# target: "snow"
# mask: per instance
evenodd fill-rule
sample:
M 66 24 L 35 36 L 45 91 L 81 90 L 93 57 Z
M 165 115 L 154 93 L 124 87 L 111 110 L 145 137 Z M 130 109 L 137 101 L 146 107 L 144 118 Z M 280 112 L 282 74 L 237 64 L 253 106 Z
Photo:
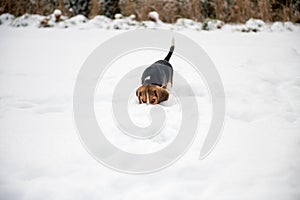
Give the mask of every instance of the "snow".
M 169 168 L 153 174 L 136 176 L 118 173 L 103 166 L 94 160 L 83 148 L 77 135 L 72 112 L 72 96 L 76 77 L 81 66 L 89 54 L 102 42 L 124 31 L 110 30 L 86 27 L 82 30 L 77 30 L 77 26 L 67 29 L 54 28 L 38 29 L 33 26 L 26 28 L 14 28 L 8 25 L 0 25 L 0 32 L 0 199 L 111 199 L 115 200 L 144 199 L 195 199 L 253 199 L 264 200 L 299 199 L 300 193 L 299 153 L 300 149 L 299 121 L 300 111 L 300 67 L 300 39 L 298 26 L 293 25 L 293 32 L 287 29 L 270 31 L 265 29 L 256 33 L 231 32 L 238 26 L 225 25 L 221 30 L 209 31 L 195 31 L 182 28 L 180 33 L 188 36 L 204 48 L 215 64 L 223 81 L 227 100 L 227 115 L 222 138 L 212 153 L 205 160 L 198 160 L 200 148 L 209 126 L 211 114 L 211 103 L 204 83 L 185 62 L 175 55 L 171 60 L 174 68 L 194 86 L 200 112 L 200 124 L 198 137 L 185 156 Z M 111 112 L 108 107 L 113 86 L 118 79 L 129 70 L 138 65 L 151 63 L 165 56 L 158 52 L 149 50 L 131 54 L 114 63 L 103 79 L 103 83 L 112 85 L 105 88 L 98 87 L 95 103 L 98 122 L 104 126 L 108 139 L 121 148 L 129 152 L 143 153 L 161 149 L 171 141 L 176 131 L 180 108 L 174 99 L 162 105 L 167 111 L 168 119 L 167 130 L 164 135 L 149 141 L 138 142 L 111 131 L 117 129 L 111 121 Z M 150 107 L 138 105 L 133 95 L 129 103 L 131 117 L 138 125 L 147 125 L 149 120 L 146 114 Z M 108 27 L 113 26 L 108 19 L 97 17 L 94 22 L 103 20 Z M 174 78 L 174 87 L 180 87 Z M 84 24 L 89 24 L 94 21 L 90 20 Z M 264 27 L 272 27 L 266 23 Z
M 254 31 L 259 31 L 263 29 L 261 28 L 263 28 L 265 24 L 264 21 L 257 19 L 252 19 L 252 18 L 248 20 L 245 25 L 246 25 L 247 28 Z
M 69 22 L 74 24 L 77 25 L 79 24 L 88 22 L 88 20 L 85 16 L 81 15 L 77 15 L 68 20 Z
M 159 14 L 155 11 L 151 11 L 153 12 L 149 12 L 148 17 L 152 20 L 156 22 L 157 22 L 161 19 L 159 19 Z
M 53 13 L 55 16 L 59 16 L 63 14 L 62 13 L 61 10 L 57 9 L 55 9 Z
M 43 18 L 43 16 L 39 15 L 32 15 L 26 14 L 22 16 L 17 18 L 10 23 L 11 26 L 16 27 L 38 27 L 40 23 L 40 22 Z M 8 24 L 7 22 L 6 24 Z
M 201 24 L 203 23 L 197 22 L 196 22 L 190 19 L 180 18 L 176 20 L 175 26 L 177 26 L 179 30 L 185 29 L 189 28 L 187 29 L 197 30 L 201 30 L 203 25 Z
M 90 26 L 91 27 L 106 29 L 108 29 L 112 21 L 111 19 L 105 16 L 95 16 L 94 18 L 89 21 L 88 22 L 88 23 Z
M 292 31 L 294 30 L 293 25 L 291 22 L 274 22 L 272 26 L 271 25 L 271 30 L 274 31 L 278 31 L 276 32 L 280 31 L 283 31 L 288 30 Z
M 208 19 L 206 20 L 205 20 L 202 26 L 203 30 L 212 30 L 221 29 L 224 24 L 225 23 L 219 20 L 213 19 Z
M 15 16 L 8 13 L 3 13 L 5 14 L 0 15 L 0 25 L 8 25 L 12 23 L 12 22 L 15 18 Z
M 123 15 L 119 13 L 115 14 L 114 18 L 116 19 L 120 19 L 123 18 Z
M 136 15 L 132 14 L 129 16 L 131 20 L 135 20 L 136 19 Z
M 57 15 L 57 9 L 53 14 L 46 16 L 25 14 L 22 16 L 16 17 L 7 13 L 0 15 L 0 27 L 30 27 L 43 28 L 47 27 L 63 29 L 68 28 L 89 30 L 90 29 L 100 29 L 127 30 L 131 30 L 147 28 L 156 28 L 172 30 L 191 30 L 200 31 L 204 30 L 209 31 L 217 31 L 221 29 L 233 32 L 270 32 L 293 31 L 299 32 L 300 28 L 299 24 L 294 24 L 290 22 L 282 22 L 266 23 L 258 19 L 250 19 L 244 24 L 226 24 L 220 20 L 212 19 L 206 19 L 203 23 L 184 18 L 178 18 L 175 24 L 165 23 L 160 20 L 158 13 L 154 11 L 149 13 L 149 21 L 136 21 L 136 16 L 134 15 L 124 16 L 120 14 L 115 14 L 115 19 L 111 19 L 105 16 L 98 15 L 91 19 L 89 19 L 82 15 L 78 15 L 70 18 L 62 15 Z M 59 21 L 55 18 L 59 16 Z

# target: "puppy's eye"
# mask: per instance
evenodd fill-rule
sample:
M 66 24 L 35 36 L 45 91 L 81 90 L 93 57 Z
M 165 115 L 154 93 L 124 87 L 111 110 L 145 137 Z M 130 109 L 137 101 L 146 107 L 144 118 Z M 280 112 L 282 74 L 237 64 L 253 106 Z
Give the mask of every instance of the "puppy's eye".
M 158 91 L 154 90 L 154 94 L 157 98 L 158 97 L 157 92 Z
M 146 101 L 142 100 L 143 103 L 146 103 Z
M 155 103 L 155 99 L 152 99 L 151 102 L 151 104 Z

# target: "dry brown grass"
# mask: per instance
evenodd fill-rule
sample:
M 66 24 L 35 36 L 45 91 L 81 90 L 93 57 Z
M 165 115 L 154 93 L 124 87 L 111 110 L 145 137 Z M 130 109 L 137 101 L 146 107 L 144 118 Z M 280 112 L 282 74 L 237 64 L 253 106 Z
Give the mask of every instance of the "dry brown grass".
M 174 22 L 179 18 L 189 18 L 198 21 L 203 21 L 207 18 L 212 18 L 219 19 L 226 22 L 244 22 L 251 18 L 258 18 L 267 21 L 285 21 L 300 22 L 300 0 L 209 0 L 205 1 L 197 0 L 166 0 L 162 1 L 158 0 L 120 0 L 118 4 L 116 0 L 113 6 L 109 8 L 109 12 L 107 12 L 107 5 L 98 3 L 101 1 L 99 0 L 87 0 L 89 3 L 89 8 L 88 17 L 91 18 L 98 14 L 104 14 L 113 17 L 115 12 L 120 12 L 126 16 L 133 14 L 137 15 L 137 20 L 148 20 L 148 13 L 151 11 L 156 11 L 160 14 L 160 19 L 165 22 Z M 35 13 L 45 15 L 52 13 L 54 9 L 58 8 L 61 9 L 64 15 L 72 15 L 66 7 L 65 0 L 55 0 L 51 1 L 39 0 L 32 1 L 28 0 L 0 0 L 0 14 L 7 12 L 19 16 L 25 13 Z
M 192 0 L 172 0 L 166 1 L 144 0 L 137 1 L 129 0 L 123 0 L 120 4 L 121 11 L 123 15 L 136 14 L 138 20 L 144 20 L 148 19 L 148 12 L 156 10 L 160 15 L 161 20 L 167 22 L 174 22 L 176 19 L 181 17 L 193 19 L 197 21 L 202 21 L 206 18 L 215 18 L 227 22 L 244 22 L 251 18 L 258 18 L 267 21 L 291 21 L 296 22 L 300 20 L 299 12 L 300 4 L 297 0 L 224 0 L 212 0 L 208 1 Z M 285 4 L 281 3 L 282 1 L 286 2 Z
M 160 20 L 167 22 L 171 22 L 171 23 L 176 21 L 176 19 L 184 17 L 189 18 L 194 20 L 198 20 L 201 18 L 200 5 L 200 1 L 196 0 L 176 0 L 178 1 L 173 0 L 163 1 L 151 0 L 139 1 L 123 0 L 120 4 L 121 11 L 123 15 L 127 15 L 134 14 L 136 15 L 138 20 L 148 20 L 148 13 L 152 11 L 157 11 L 160 15 Z
M 64 12 L 64 7 L 63 0 L 61 0 L 50 2 L 40 1 L 42 0 L 36 0 L 34 4 L 28 0 L 0 0 L 0 14 L 5 13 L 10 13 L 15 15 L 18 16 L 22 15 L 26 13 L 37 14 L 47 15 L 51 14 L 54 10 L 54 9 L 59 8 Z
M 97 0 L 91 0 L 90 3 L 90 9 L 89 16 L 87 17 L 92 18 L 100 13 L 99 12 L 100 7 L 99 9 L 100 6 Z

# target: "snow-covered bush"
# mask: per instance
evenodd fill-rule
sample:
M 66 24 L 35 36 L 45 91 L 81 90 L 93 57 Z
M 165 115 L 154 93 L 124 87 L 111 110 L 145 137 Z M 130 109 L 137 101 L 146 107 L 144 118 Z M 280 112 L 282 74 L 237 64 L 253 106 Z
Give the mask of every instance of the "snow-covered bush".
M 284 26 L 286 30 L 293 31 L 295 29 L 295 25 L 291 22 L 287 21 L 289 22 L 284 22 Z
M 175 25 L 177 29 L 184 29 L 188 28 L 186 29 L 201 30 L 202 28 L 202 23 L 196 22 L 190 19 L 183 18 L 179 18 L 174 25 Z
M 54 17 L 55 17 L 55 21 L 58 22 L 59 22 L 62 15 L 62 13 L 59 9 L 55 9 L 53 13 Z
M 284 26 L 283 22 L 274 22 L 271 27 L 271 30 L 274 31 L 283 31 L 284 30 Z
M 158 13 L 154 11 L 149 13 L 149 17 L 153 20 L 143 21 L 135 21 L 136 16 L 134 15 L 124 16 L 120 14 L 115 14 L 115 20 L 102 15 L 97 15 L 92 19 L 90 20 L 83 15 L 77 15 L 71 18 L 61 15 L 61 10 L 55 10 L 51 15 L 47 16 L 26 14 L 20 17 L 15 18 L 12 14 L 4 14 L 0 15 L 0 25 L 3 25 L 15 27 L 44 27 L 67 28 L 71 28 L 71 27 L 83 29 L 97 28 L 108 29 L 129 30 L 141 28 L 158 28 L 172 30 L 186 30 L 184 29 L 200 31 L 205 29 L 210 31 L 223 28 L 221 30 L 228 31 L 255 32 L 260 31 L 300 31 L 299 25 L 288 22 L 276 22 L 267 24 L 261 20 L 255 19 L 250 19 L 244 24 L 226 24 L 220 20 L 212 19 L 206 19 L 203 23 L 184 18 L 180 18 L 173 24 L 160 22 Z
M 85 16 L 81 15 L 76 15 L 78 16 L 75 16 L 69 19 L 67 19 L 58 23 L 57 24 L 58 27 L 65 28 L 72 27 L 72 26 L 74 27 L 79 26 L 77 27 L 82 28 L 83 24 L 87 23 L 89 21 Z
M 159 14 L 155 11 L 151 11 L 153 12 L 149 12 L 148 16 L 150 20 L 151 20 L 157 23 L 161 22 L 160 18 L 159 20 Z
M 5 14 L 0 15 L 0 25 L 10 25 L 15 18 L 15 16 L 8 13 L 3 13 Z
M 116 19 L 120 19 L 123 18 L 123 15 L 119 13 L 115 14 L 114 18 Z
M 65 25 L 65 21 L 68 20 L 68 17 L 62 15 L 62 13 L 59 9 L 55 9 L 53 13 L 50 15 L 45 17 L 41 20 L 40 21 L 39 27 L 52 27 L 56 26 L 61 27 L 67 27 L 69 26 Z M 63 23 L 64 25 L 64 26 L 62 25 Z
M 11 24 L 13 27 L 26 27 L 30 26 L 37 27 L 41 24 L 40 23 L 44 17 L 40 15 L 36 15 L 24 14 L 24 15 L 19 17 L 14 20 Z
M 88 21 L 88 20 L 85 16 L 81 15 L 76 15 L 78 16 L 75 16 L 67 20 L 65 20 L 74 25 L 82 24 L 83 23 L 87 23 Z
M 124 30 L 133 29 L 138 27 L 139 23 L 133 19 L 132 20 L 132 16 L 126 17 L 124 19 L 123 15 L 122 18 L 117 19 L 113 20 L 110 26 L 111 29 L 117 29 Z
M 47 28 L 48 27 L 53 27 L 55 23 L 49 20 L 52 19 L 50 17 L 46 17 L 40 21 L 40 23 L 39 27 L 43 27 Z
M 244 27 L 240 30 L 243 32 L 252 32 L 250 31 L 255 32 L 262 31 L 265 25 L 265 22 L 259 19 L 256 19 L 250 18 L 246 23 Z
M 274 31 L 283 31 L 287 30 L 289 31 L 293 31 L 295 28 L 294 24 L 291 22 L 274 22 L 271 27 L 271 30 Z
M 93 18 L 94 19 L 89 20 L 88 24 L 91 26 L 93 26 L 99 28 L 108 29 L 112 21 L 111 19 L 105 16 L 101 15 L 98 15 Z
M 224 22 L 221 21 L 216 19 L 207 19 L 203 22 L 202 29 L 205 30 L 210 30 L 221 29 L 223 27 L 224 23 Z

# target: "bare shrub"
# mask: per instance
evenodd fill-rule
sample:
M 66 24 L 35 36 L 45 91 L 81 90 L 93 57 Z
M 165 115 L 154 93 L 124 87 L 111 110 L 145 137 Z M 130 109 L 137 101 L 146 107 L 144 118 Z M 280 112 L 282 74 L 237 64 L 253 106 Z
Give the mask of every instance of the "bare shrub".
M 165 22 L 174 22 L 179 18 L 188 18 L 197 21 L 203 21 L 208 18 L 217 19 L 227 22 L 245 22 L 250 18 L 258 18 L 268 22 L 269 21 L 290 21 L 300 23 L 300 0 L 0 0 L 0 14 L 5 13 L 9 13 L 18 16 L 28 13 L 45 15 L 49 15 L 56 9 L 60 9 L 63 15 L 71 16 L 74 15 L 81 14 L 91 18 L 99 14 L 105 15 L 112 18 L 114 17 L 116 13 L 120 13 L 124 16 L 130 16 L 131 14 L 135 14 L 137 20 L 148 20 L 148 13 L 155 10 L 160 15 L 160 19 Z
M 160 1 L 152 0 L 148 0 L 142 1 L 122 0 L 119 4 L 123 15 L 127 16 L 131 14 L 135 14 L 138 20 L 148 20 L 148 13 L 152 11 L 158 12 L 162 21 L 174 23 L 178 18 L 188 18 L 196 20 L 200 20 L 201 16 L 199 1 L 197 0 L 177 0 L 179 1 L 172 0 Z

